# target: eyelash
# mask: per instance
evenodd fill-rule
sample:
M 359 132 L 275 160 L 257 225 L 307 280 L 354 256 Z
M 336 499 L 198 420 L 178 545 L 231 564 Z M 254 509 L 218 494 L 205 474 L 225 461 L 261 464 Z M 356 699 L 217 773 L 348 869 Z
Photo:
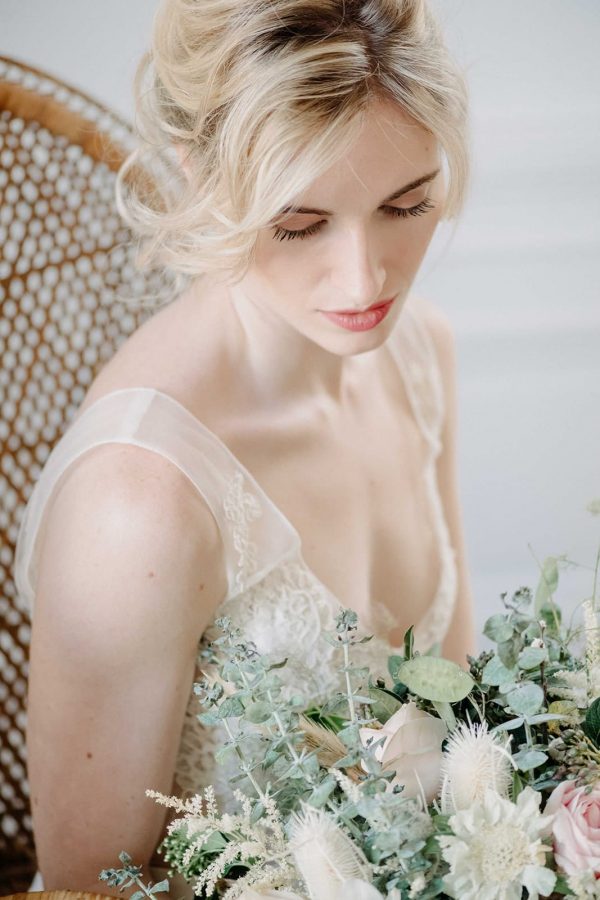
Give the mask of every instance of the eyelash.
M 384 207 L 386 214 L 395 217 L 407 218 L 409 216 L 415 216 L 423 214 L 436 206 L 433 202 L 426 198 L 417 205 L 408 208 Z M 318 222 L 304 229 L 296 231 L 287 230 L 278 226 L 275 227 L 273 237 L 278 240 L 301 238 L 307 237 L 317 232 L 324 223 Z

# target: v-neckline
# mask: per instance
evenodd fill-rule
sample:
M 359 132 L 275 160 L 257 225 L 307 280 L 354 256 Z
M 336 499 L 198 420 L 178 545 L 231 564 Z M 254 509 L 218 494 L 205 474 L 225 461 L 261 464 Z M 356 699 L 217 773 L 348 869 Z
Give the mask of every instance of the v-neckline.
M 327 593 L 330 597 L 341 605 L 341 601 L 337 596 L 322 580 L 307 563 L 303 555 L 303 542 L 300 534 L 291 521 L 271 498 L 255 477 L 233 452 L 221 437 L 213 431 L 186 406 L 170 394 L 153 387 L 143 386 L 133 386 L 113 390 L 103 394 L 90 404 L 81 414 L 82 416 L 89 412 L 94 406 L 105 398 L 121 394 L 143 394 L 159 396 L 182 412 L 195 427 L 201 430 L 231 461 L 236 471 L 240 472 L 262 502 L 271 509 L 290 536 L 294 552 L 296 552 L 306 570 Z M 408 399 L 413 415 L 417 421 L 417 425 L 421 430 L 421 424 L 418 418 L 411 394 L 393 347 L 389 347 L 389 352 Z M 435 605 L 442 589 L 444 577 L 444 549 L 442 545 L 442 538 L 437 528 L 436 529 L 440 570 L 436 590 L 428 609 Z M 435 511 L 430 503 L 430 515 L 435 518 Z M 390 645 L 392 650 L 401 649 Z M 286 553 L 285 558 L 291 555 Z

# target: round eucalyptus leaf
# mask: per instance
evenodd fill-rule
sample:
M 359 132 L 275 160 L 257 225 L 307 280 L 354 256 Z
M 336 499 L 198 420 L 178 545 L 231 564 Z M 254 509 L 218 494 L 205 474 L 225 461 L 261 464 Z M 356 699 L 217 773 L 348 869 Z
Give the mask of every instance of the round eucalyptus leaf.
M 548 653 L 545 647 L 526 646 L 520 653 L 518 659 L 519 666 L 523 669 L 531 669 L 536 668 L 543 662 L 548 661 Z
M 482 681 L 486 684 L 496 686 L 512 681 L 517 671 L 515 667 L 511 669 L 507 668 L 502 662 L 498 656 L 493 656 L 485 666 L 482 672 Z
M 543 689 L 533 682 L 526 682 L 507 694 L 506 698 L 512 710 L 519 715 L 528 716 L 533 715 L 538 712 L 543 703 L 544 698 Z
M 488 618 L 484 626 L 484 634 L 492 640 L 499 643 L 507 640 L 511 638 L 513 633 L 513 628 L 512 624 L 508 622 L 508 617 L 503 614 L 495 614 Z
M 443 658 L 418 656 L 403 662 L 398 671 L 398 678 L 408 687 L 410 691 L 425 699 L 444 702 L 458 702 L 468 695 L 475 685 L 471 676 L 457 664 Z

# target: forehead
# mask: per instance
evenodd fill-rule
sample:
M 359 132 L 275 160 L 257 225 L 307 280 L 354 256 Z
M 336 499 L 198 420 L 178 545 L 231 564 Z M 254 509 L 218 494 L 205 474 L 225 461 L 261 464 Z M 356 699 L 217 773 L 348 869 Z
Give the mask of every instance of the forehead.
M 329 198 L 370 201 L 375 197 L 382 197 L 404 184 L 409 183 L 425 173 L 435 169 L 439 161 L 439 147 L 436 138 L 393 101 L 377 99 L 373 100 L 365 112 L 361 131 L 344 156 L 314 180 L 302 195 L 302 201 L 313 200 L 324 206 Z

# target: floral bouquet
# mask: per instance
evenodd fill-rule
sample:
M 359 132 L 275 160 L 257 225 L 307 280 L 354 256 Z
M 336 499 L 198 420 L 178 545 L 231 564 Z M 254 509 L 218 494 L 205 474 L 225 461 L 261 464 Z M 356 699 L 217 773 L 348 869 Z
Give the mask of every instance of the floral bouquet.
M 232 787 L 235 811 L 220 810 L 212 787 L 185 801 L 149 790 L 145 793 L 181 814 L 168 825 L 168 835 L 159 848 L 173 872 L 181 873 L 198 897 L 250 900 L 368 900 L 448 897 L 463 900 L 517 900 L 542 897 L 600 898 L 600 625 L 596 597 L 600 551 L 596 560 L 592 597 L 583 601 L 583 629 L 566 628 L 554 597 L 563 556 L 546 559 L 535 594 L 527 587 L 500 596 L 505 610 L 487 619 L 483 632 L 495 646 L 468 660 L 468 669 L 436 655 L 414 653 L 411 627 L 405 635 L 403 655 L 388 657 L 389 679 L 374 679 L 369 670 L 353 665 L 353 648 L 370 638 L 358 636 L 357 615 L 343 608 L 326 640 L 340 648 L 341 676 L 346 690 L 309 709 L 297 696 L 285 697 L 278 672 L 287 662 L 260 655 L 227 618 L 217 621 L 223 635 L 205 648 L 206 660 L 217 674 L 193 686 L 205 710 L 199 717 L 204 724 L 224 727 L 228 737 L 217 760 L 235 759 Z M 130 856 L 121 853 L 122 868 L 103 870 L 99 879 L 124 887 L 137 883 L 136 900 L 168 889 L 168 880 L 144 886 Z

